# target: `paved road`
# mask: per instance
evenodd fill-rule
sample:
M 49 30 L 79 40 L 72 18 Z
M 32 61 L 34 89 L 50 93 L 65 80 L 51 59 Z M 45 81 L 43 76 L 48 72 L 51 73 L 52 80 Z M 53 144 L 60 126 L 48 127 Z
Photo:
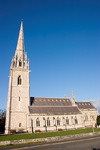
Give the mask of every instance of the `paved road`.
M 8 149 L 13 150 L 100 150 L 100 136 L 93 136 L 95 137 L 90 137 L 80 138 L 67 140 L 58 142 L 43 143 L 41 144 L 33 144 L 17 146 L 2 148 L 0 148 L 0 150 L 2 149 L 3 150 L 10 150 Z

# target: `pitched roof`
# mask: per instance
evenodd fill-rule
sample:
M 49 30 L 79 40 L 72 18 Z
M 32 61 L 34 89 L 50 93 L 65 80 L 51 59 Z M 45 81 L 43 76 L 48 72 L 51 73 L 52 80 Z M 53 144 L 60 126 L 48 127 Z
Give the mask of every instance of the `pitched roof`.
M 31 105 L 34 106 L 72 106 L 72 103 L 70 99 L 66 98 L 52 98 L 38 97 L 30 97 Z
M 77 105 L 79 109 L 96 109 L 91 102 L 75 102 Z
M 29 109 L 30 114 L 47 114 L 51 115 L 49 114 L 58 115 L 64 115 L 67 114 L 65 115 L 76 114 L 81 114 L 81 113 L 77 107 L 72 107 L 74 106 L 68 107 L 36 107 L 30 106 Z
M 29 106 L 29 110 L 30 114 L 47 114 L 51 115 L 50 114 L 57 115 L 68 114 L 66 115 L 71 114 L 81 114 L 81 113 L 77 106 L 72 106 L 71 100 L 67 98 L 50 98 L 36 97 L 32 97 L 30 98 L 31 102 L 31 106 Z

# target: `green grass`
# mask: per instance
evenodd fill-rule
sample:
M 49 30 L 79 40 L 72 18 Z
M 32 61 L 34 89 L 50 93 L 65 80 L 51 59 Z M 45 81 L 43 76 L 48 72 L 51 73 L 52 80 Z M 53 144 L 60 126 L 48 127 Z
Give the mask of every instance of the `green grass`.
M 43 138 L 50 137 L 61 136 L 72 135 L 84 133 L 88 133 L 93 132 L 92 129 L 93 128 L 89 128 L 85 129 L 78 129 L 74 130 L 62 131 L 53 132 L 41 133 L 25 134 L 21 134 L 9 135 L 1 135 L 0 137 L 0 141 L 9 141 L 14 140 L 29 139 Z M 94 131 L 96 132 L 100 132 L 100 128 L 95 128 Z

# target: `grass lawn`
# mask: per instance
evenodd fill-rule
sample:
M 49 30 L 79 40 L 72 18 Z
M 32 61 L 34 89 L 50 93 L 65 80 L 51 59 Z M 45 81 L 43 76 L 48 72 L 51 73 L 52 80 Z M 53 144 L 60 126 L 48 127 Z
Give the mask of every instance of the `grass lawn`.
M 88 133 L 93 132 L 92 129 L 93 128 L 88 128 L 86 129 L 78 129 L 74 130 L 62 131 L 52 132 L 42 133 L 38 133 L 26 134 L 22 134 L 8 135 L 1 135 L 0 137 L 0 141 L 9 141 L 14 140 L 29 139 L 43 138 L 50 137 L 61 136 L 72 135 L 84 133 Z M 100 128 L 94 128 L 95 133 L 96 132 L 100 132 Z

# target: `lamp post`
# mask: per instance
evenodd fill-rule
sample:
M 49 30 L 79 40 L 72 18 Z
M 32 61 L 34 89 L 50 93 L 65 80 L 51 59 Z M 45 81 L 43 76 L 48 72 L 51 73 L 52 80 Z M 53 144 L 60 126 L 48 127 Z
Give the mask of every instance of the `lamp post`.
M 94 131 L 93 122 L 93 118 L 91 118 L 92 126 L 92 130 L 94 135 Z

